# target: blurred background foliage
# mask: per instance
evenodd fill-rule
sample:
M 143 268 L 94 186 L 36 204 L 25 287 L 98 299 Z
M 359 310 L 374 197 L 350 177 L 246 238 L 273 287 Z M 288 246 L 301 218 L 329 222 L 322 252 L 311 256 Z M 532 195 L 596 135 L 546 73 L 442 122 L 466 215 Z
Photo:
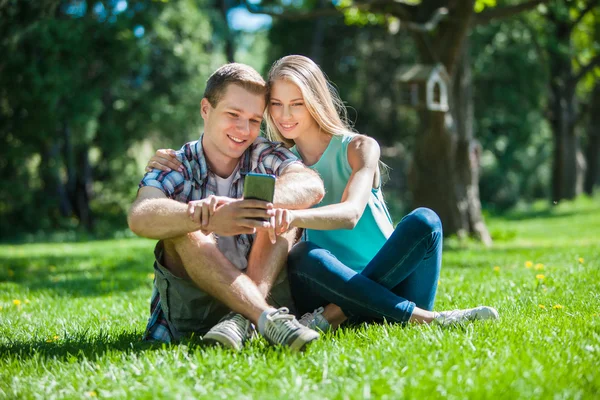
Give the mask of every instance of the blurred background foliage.
M 414 39 L 407 31 L 394 29 L 394 20 L 383 15 L 347 11 L 316 18 L 288 19 L 248 13 L 246 5 L 233 0 L 0 0 L 0 159 L 0 240 L 34 240 L 52 232 L 80 232 L 102 237 L 126 231 L 125 213 L 135 195 L 145 162 L 157 147 L 177 148 L 199 136 L 202 126 L 198 108 L 205 82 L 212 71 L 227 61 L 247 62 L 265 75 L 272 62 L 286 54 L 303 54 L 315 59 L 338 88 L 357 130 L 375 137 L 383 147 L 384 161 L 392 168 L 385 192 L 396 217 L 413 205 L 407 178 L 416 139 L 421 135 L 418 111 L 403 105 L 391 78 L 399 66 L 419 63 Z M 543 2 L 530 12 L 473 27 L 468 35 L 474 105 L 474 136 L 480 144 L 480 198 L 484 209 L 502 213 L 515 205 L 552 197 L 556 151 L 557 107 L 566 102 L 574 105 L 570 119 L 577 144 L 581 184 L 577 191 L 591 194 L 600 183 L 597 158 L 600 144 L 600 69 L 596 63 L 600 49 L 600 9 L 595 2 L 559 0 Z M 309 11 L 333 6 L 323 0 L 298 0 L 259 3 L 280 10 Z M 474 1 L 475 12 L 516 2 Z M 574 82 L 572 94 L 561 89 L 566 81 Z M 335 2 L 338 9 L 348 2 Z M 563 32 L 567 23 L 573 29 Z

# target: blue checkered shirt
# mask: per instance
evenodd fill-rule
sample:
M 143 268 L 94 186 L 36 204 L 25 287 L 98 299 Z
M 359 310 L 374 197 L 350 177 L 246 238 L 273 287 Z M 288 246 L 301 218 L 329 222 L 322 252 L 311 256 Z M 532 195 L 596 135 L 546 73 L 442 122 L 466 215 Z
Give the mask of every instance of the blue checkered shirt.
M 209 169 L 204 156 L 201 136 L 199 140 L 187 143 L 175 154 L 184 167 L 183 172 L 175 171 L 166 172 L 155 169 L 145 175 L 138 187 L 150 186 L 162 190 L 168 198 L 185 203 L 196 200 L 200 200 L 216 194 L 217 186 L 215 176 Z M 244 176 L 249 172 L 280 175 L 285 168 L 293 163 L 300 161 L 280 143 L 272 143 L 262 137 L 258 137 L 242 156 L 231 185 L 229 197 L 234 198 L 241 198 L 243 193 Z M 155 283 L 153 287 L 150 309 L 151 313 L 144 336 L 144 340 L 152 340 L 166 342 L 171 342 L 174 338 L 161 306 L 160 296 Z M 247 257 L 255 235 L 236 235 L 236 243 L 239 253 Z

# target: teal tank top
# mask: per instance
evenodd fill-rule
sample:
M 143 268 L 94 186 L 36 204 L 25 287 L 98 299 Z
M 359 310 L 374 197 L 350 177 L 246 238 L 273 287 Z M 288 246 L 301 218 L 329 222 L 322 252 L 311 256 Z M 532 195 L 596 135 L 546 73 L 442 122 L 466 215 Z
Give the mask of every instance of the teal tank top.
M 308 240 L 329 251 L 339 260 L 347 266 L 358 272 L 362 271 L 382 247 L 393 231 L 392 220 L 383 199 L 381 188 L 371 189 L 371 194 L 364 212 L 354 229 L 322 230 L 306 229 L 307 239 Z M 317 207 L 340 203 L 345 189 L 352 172 L 347 155 L 348 144 L 357 135 L 351 134 L 334 135 L 325 151 L 317 163 L 309 167 L 319 173 L 324 182 L 325 194 L 323 200 L 314 207 Z M 289 149 L 301 159 L 300 155 L 295 146 Z

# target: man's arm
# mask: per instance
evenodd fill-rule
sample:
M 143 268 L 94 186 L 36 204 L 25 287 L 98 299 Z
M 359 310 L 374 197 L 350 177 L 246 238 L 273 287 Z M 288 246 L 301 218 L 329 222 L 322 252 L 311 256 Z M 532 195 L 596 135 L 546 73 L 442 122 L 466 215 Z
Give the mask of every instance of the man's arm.
M 202 228 L 199 222 L 195 222 L 189 217 L 188 210 L 188 205 L 168 198 L 160 189 L 153 187 L 147 186 L 141 188 L 138 192 L 137 198 L 130 209 L 128 215 L 128 223 L 130 228 L 136 235 L 148 238 L 161 240 L 175 237 L 199 230 Z
M 160 189 L 152 187 L 143 187 L 138 191 L 138 196 L 131 208 L 128 217 L 129 228 L 139 236 L 160 240 L 172 238 L 200 230 L 216 233 L 220 236 L 229 236 L 255 233 L 257 228 L 268 228 L 269 224 L 255 218 L 269 219 L 271 215 L 266 202 L 255 200 L 246 200 L 232 199 L 220 205 L 208 221 L 208 225 L 201 225 L 201 214 L 203 206 L 211 204 L 211 197 L 186 204 L 169 199 Z
M 277 177 L 274 202 L 275 207 L 291 209 L 302 209 L 310 207 L 320 202 L 325 193 L 322 181 L 318 174 L 300 163 L 292 163 L 286 167 L 281 174 Z M 151 159 L 146 167 L 147 171 L 155 168 L 167 172 L 181 168 L 181 162 L 174 156 L 174 150 L 166 149 L 159 149 Z
M 308 208 L 320 202 L 324 196 L 325 192 L 322 180 L 316 172 L 299 163 L 293 163 L 286 167 L 282 173 L 278 176 L 275 187 L 274 206 L 278 208 L 297 209 L 303 209 Z

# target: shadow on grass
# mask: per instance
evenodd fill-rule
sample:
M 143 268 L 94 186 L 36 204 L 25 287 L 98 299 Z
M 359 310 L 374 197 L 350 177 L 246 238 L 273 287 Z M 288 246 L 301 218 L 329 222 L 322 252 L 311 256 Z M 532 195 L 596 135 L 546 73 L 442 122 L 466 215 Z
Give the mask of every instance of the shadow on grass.
M 47 231 L 41 230 L 35 233 L 17 231 L 13 231 L 9 233 L 0 234 L 0 243 L 11 245 L 36 244 L 62 244 L 66 242 L 77 243 L 85 243 L 116 239 L 132 238 L 137 237 L 128 229 L 125 215 L 120 216 L 115 220 L 107 224 L 105 213 L 101 221 L 101 227 L 96 229 L 96 233 L 90 233 L 83 229 L 75 227 L 58 229 Z
M 147 276 L 153 272 L 151 254 L 141 253 L 137 255 L 131 255 L 124 257 L 102 257 L 82 255 L 69 255 L 65 256 L 43 255 L 21 258 L 0 256 L 0 282 L 13 282 L 27 287 L 32 291 L 52 291 L 55 295 L 80 297 L 105 295 L 116 291 L 123 292 L 128 292 L 150 284 L 151 280 Z
M 138 353 L 185 345 L 189 351 L 206 347 L 199 338 L 186 340 L 179 343 L 169 344 L 143 341 L 139 332 L 124 332 L 115 335 L 110 333 L 100 332 L 96 335 L 91 335 L 87 332 L 76 333 L 70 336 L 56 340 L 37 338 L 31 341 L 11 341 L 0 345 L 0 358 L 15 358 L 20 361 L 36 357 L 72 362 L 85 359 L 95 360 L 107 353 L 114 351 L 126 353 Z
M 588 214 L 597 213 L 598 211 L 594 209 L 582 210 L 573 210 L 565 211 L 557 210 L 553 208 L 546 208 L 539 210 L 533 210 L 515 211 L 507 213 L 502 215 L 502 218 L 509 221 L 520 221 L 524 220 L 542 218 L 546 219 L 561 218 L 566 218 L 571 217 L 577 215 L 584 215 Z
M 468 248 L 452 247 L 443 249 L 445 254 L 443 271 L 445 267 L 450 267 L 454 269 L 470 269 L 474 270 L 491 268 L 496 265 L 505 266 L 509 265 L 524 266 L 525 261 L 539 262 L 551 265 L 578 265 L 579 263 L 575 257 L 570 257 L 573 253 L 573 245 L 558 246 L 550 244 L 546 246 L 539 246 L 521 247 L 515 246 L 489 249 L 481 247 L 476 249 Z M 594 259 L 600 256 L 600 252 L 594 244 L 579 247 L 579 254 L 586 258 Z M 550 262 L 547 257 L 551 257 Z
M 596 249 L 597 245 L 593 242 L 575 245 L 571 243 L 558 245 L 551 242 L 541 244 L 539 243 L 529 245 L 507 244 L 500 241 L 489 249 L 481 245 L 477 244 L 473 245 L 460 245 L 444 243 L 444 254 L 468 252 L 473 253 L 477 253 L 484 257 L 498 255 L 507 256 L 520 255 L 537 252 L 546 252 L 551 249 L 553 253 L 568 253 L 573 251 L 574 247 Z

